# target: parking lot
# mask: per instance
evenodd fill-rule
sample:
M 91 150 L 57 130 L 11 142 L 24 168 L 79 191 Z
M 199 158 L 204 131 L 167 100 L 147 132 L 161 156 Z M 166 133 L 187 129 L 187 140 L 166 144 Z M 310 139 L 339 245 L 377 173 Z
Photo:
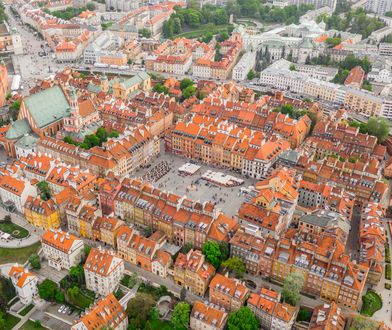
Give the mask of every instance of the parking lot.
M 193 175 L 183 176 L 179 176 L 178 168 L 190 160 L 162 151 L 161 155 L 154 161 L 148 169 L 143 169 L 136 172 L 135 176 L 141 178 L 155 166 L 163 161 L 167 161 L 170 167 L 170 171 L 165 175 L 156 181 L 153 185 L 158 188 L 180 195 L 185 195 L 189 198 L 200 202 L 211 201 L 215 203 L 217 207 L 225 211 L 226 215 L 234 216 L 239 207 L 245 200 L 245 196 L 240 193 L 240 188 L 245 187 L 252 186 L 257 182 L 253 179 L 247 179 L 240 174 L 230 171 L 201 163 L 196 163 L 201 166 L 200 170 Z M 244 180 L 244 184 L 236 187 L 224 187 L 212 184 L 200 179 L 202 174 L 208 170 L 217 171 L 237 177 Z M 194 183 L 199 180 L 198 184 Z

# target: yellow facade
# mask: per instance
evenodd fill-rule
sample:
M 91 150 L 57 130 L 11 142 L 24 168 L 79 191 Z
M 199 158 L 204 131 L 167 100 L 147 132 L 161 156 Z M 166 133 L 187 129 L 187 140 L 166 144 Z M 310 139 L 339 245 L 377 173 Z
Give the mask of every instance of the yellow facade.
M 33 226 L 42 228 L 46 230 L 54 229 L 58 229 L 60 226 L 60 213 L 59 209 L 54 210 L 52 213 L 48 214 L 43 214 L 36 212 L 33 211 L 29 209 L 25 208 L 25 216 L 28 222 L 33 225 Z

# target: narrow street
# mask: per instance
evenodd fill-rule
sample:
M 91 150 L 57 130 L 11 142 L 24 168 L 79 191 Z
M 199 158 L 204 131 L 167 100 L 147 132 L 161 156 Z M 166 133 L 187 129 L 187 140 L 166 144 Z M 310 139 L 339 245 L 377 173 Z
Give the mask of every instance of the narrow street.
M 346 253 L 350 255 L 352 259 L 354 259 L 358 261 L 359 257 L 359 230 L 360 226 L 361 214 L 362 209 L 359 207 L 355 206 L 353 210 L 353 215 L 350 223 L 351 225 L 350 231 L 347 239 L 346 248 Z

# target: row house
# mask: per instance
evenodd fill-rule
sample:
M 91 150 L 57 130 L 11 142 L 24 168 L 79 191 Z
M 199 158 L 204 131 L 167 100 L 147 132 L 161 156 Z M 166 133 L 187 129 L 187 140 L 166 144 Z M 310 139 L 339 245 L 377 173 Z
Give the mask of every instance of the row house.
M 289 229 L 279 241 L 272 238 L 258 238 L 242 230 L 238 230 L 230 242 L 230 254 L 234 257 L 240 257 L 244 262 L 248 273 L 269 277 L 276 281 L 283 283 L 285 278 L 292 272 L 299 272 L 303 274 L 304 280 L 303 291 L 327 301 L 334 301 L 349 309 L 354 310 L 359 306 L 368 273 L 368 266 L 353 263 L 348 255 L 344 254 L 344 244 L 334 236 L 326 233 L 315 234 L 294 229 Z
M 359 156 L 360 158 L 367 156 L 368 158 L 373 157 L 379 160 L 384 160 L 386 153 L 386 147 L 377 144 L 377 137 L 368 134 L 360 133 L 360 129 L 357 127 L 350 127 L 347 123 L 339 122 L 340 121 L 335 122 L 329 118 L 317 123 L 312 132 L 312 136 L 337 143 L 338 142 L 340 143 L 342 152 L 348 155 Z
M 39 153 L 33 153 L 25 157 L 20 157 L 20 162 L 24 165 L 23 172 L 26 178 L 30 180 L 35 179 L 39 181 L 45 181 L 50 172 L 56 167 L 58 166 L 59 161 L 55 159 L 48 155 Z
M 363 206 L 360 224 L 359 240 L 360 246 L 360 263 L 369 267 L 369 273 L 367 278 L 367 282 L 372 285 L 377 285 L 381 279 L 383 271 L 384 255 L 386 236 L 385 229 L 382 221 L 385 215 L 382 205 L 377 203 L 370 203 Z
M 113 292 L 115 292 L 123 276 L 125 268 L 124 267 L 124 260 L 117 256 L 113 252 L 100 247 L 91 249 L 84 266 L 84 271 L 87 289 L 91 290 L 100 295 L 101 296 L 105 296 Z
M 360 162 L 353 163 L 333 158 L 324 159 L 323 161 L 315 162 L 301 156 L 296 168 L 302 175 L 304 180 L 315 183 L 319 183 L 323 184 L 330 183 L 334 185 L 339 189 L 343 189 L 347 192 L 354 195 L 356 203 L 379 202 L 383 199 L 387 188 L 386 184 L 382 182 L 380 171 L 381 167 L 378 160 L 374 159 L 366 163 Z
M 227 311 L 235 311 L 241 308 L 244 304 L 249 295 L 249 291 L 244 284 L 237 279 L 228 277 L 228 274 L 224 275 L 216 274 L 212 279 L 209 285 L 209 298 L 210 302 L 219 307 L 223 308 Z
M 187 254 L 179 253 L 174 265 L 174 272 L 173 277 L 176 284 L 186 288 L 189 291 L 199 296 L 203 297 L 209 285 L 212 278 L 215 274 L 215 268 L 209 264 L 205 261 L 205 257 L 200 250 L 195 250 L 191 249 Z
M 228 314 L 220 309 L 216 308 L 213 304 L 209 304 L 201 301 L 196 301 L 193 306 L 190 316 L 190 330 L 224 330 L 228 319 Z
M 110 294 L 99 300 L 90 308 L 85 311 L 75 323 L 71 326 L 70 330 L 79 330 L 109 328 L 115 330 L 126 330 L 128 327 L 128 318 L 124 308 L 114 296 L 111 292 Z
M 247 304 L 249 308 L 256 316 L 260 321 L 262 329 L 263 328 L 275 330 L 289 330 L 293 327 L 299 308 L 290 305 L 286 303 L 281 303 L 275 298 L 280 296 L 276 292 L 266 289 L 262 289 L 260 293 L 252 293 L 249 298 Z
M 327 329 L 332 329 L 341 330 L 345 329 L 346 321 L 343 312 L 339 306 L 334 302 L 329 303 L 325 303 L 322 305 L 316 306 L 313 312 L 312 317 L 310 321 L 309 328 L 310 330 Z
M 37 197 L 29 196 L 26 201 L 24 205 L 24 215 L 27 221 L 34 226 L 47 230 L 51 229 L 55 229 L 59 228 L 61 223 L 60 214 L 60 210 L 56 202 L 52 198 L 48 200 L 44 200 L 39 196 Z
M 44 256 L 48 261 L 49 266 L 54 268 L 59 272 L 62 268 L 67 270 L 71 267 L 76 266 L 81 262 L 84 246 L 83 241 L 75 236 L 60 230 L 49 230 L 44 233 L 41 238 L 42 248 Z

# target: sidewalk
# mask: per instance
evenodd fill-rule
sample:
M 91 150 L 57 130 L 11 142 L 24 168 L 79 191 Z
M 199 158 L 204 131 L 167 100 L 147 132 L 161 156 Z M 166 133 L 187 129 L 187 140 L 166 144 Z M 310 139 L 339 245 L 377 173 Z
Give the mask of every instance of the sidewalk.
M 7 214 L 11 216 L 12 222 L 28 230 L 30 234 L 27 238 L 19 239 L 14 239 L 7 241 L 0 239 L 0 247 L 7 248 L 20 248 L 30 246 L 40 241 L 42 231 L 28 223 L 25 218 L 21 215 L 16 213 L 11 213 L 0 207 L 0 219 L 4 218 Z

